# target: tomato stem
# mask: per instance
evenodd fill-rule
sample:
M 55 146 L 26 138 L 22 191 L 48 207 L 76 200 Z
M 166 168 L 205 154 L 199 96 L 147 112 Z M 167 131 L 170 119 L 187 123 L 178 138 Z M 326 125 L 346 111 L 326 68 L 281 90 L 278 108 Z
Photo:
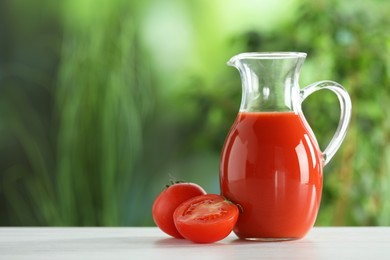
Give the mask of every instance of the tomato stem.
M 170 174 L 169 175 L 169 184 L 167 184 L 166 183 L 165 188 L 170 188 L 168 187 L 172 186 L 176 184 L 183 183 L 189 183 L 189 182 L 182 180 L 177 180 L 179 179 L 175 177 Z

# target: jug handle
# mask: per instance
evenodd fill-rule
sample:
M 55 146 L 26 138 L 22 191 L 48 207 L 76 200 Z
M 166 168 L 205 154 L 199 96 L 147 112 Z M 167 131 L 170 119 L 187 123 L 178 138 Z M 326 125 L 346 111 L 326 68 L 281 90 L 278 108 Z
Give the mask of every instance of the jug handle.
M 336 82 L 330 81 L 320 81 L 309 85 L 306 87 L 300 90 L 300 97 L 301 103 L 310 95 L 315 92 L 319 90 L 326 89 L 330 90 L 336 94 L 340 103 L 340 117 L 337 129 L 331 140 L 328 145 L 325 149 L 323 153 L 324 161 L 324 166 L 329 162 L 339 148 L 344 139 L 346 135 L 347 129 L 351 118 L 351 114 L 352 106 L 350 97 L 347 91 L 341 85 Z

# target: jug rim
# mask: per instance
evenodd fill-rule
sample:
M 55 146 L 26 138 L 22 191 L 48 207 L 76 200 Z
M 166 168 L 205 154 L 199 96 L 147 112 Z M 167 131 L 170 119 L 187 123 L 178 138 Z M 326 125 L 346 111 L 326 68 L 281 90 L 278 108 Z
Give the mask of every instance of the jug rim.
M 228 65 L 234 65 L 234 64 L 237 60 L 248 59 L 279 59 L 300 58 L 306 58 L 307 54 L 308 53 L 300 52 L 243 52 L 245 53 L 241 53 L 234 56 L 228 61 Z

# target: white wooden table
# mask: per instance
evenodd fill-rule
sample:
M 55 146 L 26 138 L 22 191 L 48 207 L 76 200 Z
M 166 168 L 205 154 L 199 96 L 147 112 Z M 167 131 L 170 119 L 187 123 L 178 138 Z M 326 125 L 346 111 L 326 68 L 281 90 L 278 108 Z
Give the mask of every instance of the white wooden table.
M 0 259 L 124 259 L 128 260 L 139 259 L 181 259 L 185 260 L 194 259 L 204 260 L 209 259 L 217 260 L 242 259 L 390 259 L 390 227 L 331 227 L 314 228 L 304 239 L 287 242 L 251 242 L 238 240 L 234 234 L 219 242 L 211 244 L 197 244 L 181 239 L 175 239 L 169 237 L 156 228 L 147 228 L 0 228 Z

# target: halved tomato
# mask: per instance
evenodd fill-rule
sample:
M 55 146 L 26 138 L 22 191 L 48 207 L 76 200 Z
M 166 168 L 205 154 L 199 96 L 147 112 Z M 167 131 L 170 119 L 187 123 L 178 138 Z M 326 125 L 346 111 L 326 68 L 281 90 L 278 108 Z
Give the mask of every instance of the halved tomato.
M 237 206 L 219 195 L 213 194 L 207 194 L 205 195 L 201 195 L 190 199 L 184 202 L 179 206 L 177 208 L 174 213 L 174 222 L 177 229 L 182 236 L 187 239 L 197 243 L 210 243 L 218 241 L 224 238 L 230 234 L 238 218 L 239 210 Z

